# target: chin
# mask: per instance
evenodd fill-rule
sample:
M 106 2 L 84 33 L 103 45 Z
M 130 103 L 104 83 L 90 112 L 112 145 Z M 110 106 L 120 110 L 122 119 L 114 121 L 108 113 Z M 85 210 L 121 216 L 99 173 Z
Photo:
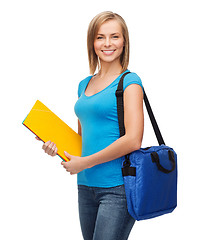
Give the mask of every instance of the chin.
M 103 57 L 99 57 L 101 62 L 112 63 L 116 61 L 120 60 L 120 55 L 118 56 L 113 56 Z

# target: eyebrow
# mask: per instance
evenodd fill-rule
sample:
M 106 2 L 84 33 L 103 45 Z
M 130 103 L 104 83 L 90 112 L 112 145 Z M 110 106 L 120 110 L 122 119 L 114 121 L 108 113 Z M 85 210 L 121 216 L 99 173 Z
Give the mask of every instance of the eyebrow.
M 121 33 L 116 32 L 118 33 L 113 33 L 110 35 L 116 35 Z M 104 36 L 105 34 L 98 33 L 97 35 L 99 35 Z

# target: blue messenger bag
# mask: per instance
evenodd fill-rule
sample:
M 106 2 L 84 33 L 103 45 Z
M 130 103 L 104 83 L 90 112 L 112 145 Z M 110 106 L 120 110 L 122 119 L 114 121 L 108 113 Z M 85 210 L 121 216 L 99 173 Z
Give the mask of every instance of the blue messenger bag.
M 177 153 L 170 147 L 166 146 L 156 121 L 147 97 L 147 96 L 144 90 L 144 101 L 157 139 L 160 146 L 154 146 L 140 149 L 133 152 L 122 157 L 122 171 L 127 201 L 128 211 L 133 218 L 137 220 L 143 220 L 152 218 L 172 212 L 177 207 Z M 123 94 L 123 81 L 125 76 L 131 72 L 127 72 L 122 75 L 116 91 L 117 103 L 117 109 L 120 133 L 120 137 L 125 134 L 124 119 Z

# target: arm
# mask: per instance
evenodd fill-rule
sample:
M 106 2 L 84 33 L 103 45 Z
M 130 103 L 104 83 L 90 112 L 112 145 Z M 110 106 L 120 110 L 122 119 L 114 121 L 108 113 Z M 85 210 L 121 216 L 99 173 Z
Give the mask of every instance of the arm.
M 78 133 L 81 137 L 82 136 L 81 133 L 81 125 L 79 119 L 78 120 Z
M 141 87 L 136 84 L 132 84 L 127 87 L 124 92 L 124 115 L 125 135 L 121 137 L 104 149 L 94 154 L 85 157 L 81 157 L 73 156 L 67 153 L 64 154 L 71 160 L 66 163 L 62 163 L 65 169 L 72 174 L 78 173 L 84 169 L 92 167 L 96 165 L 110 161 L 125 155 L 140 148 L 142 140 L 144 127 L 143 101 L 143 92 Z
M 79 119 L 78 120 L 78 133 L 81 137 L 82 136 L 81 133 L 81 125 Z

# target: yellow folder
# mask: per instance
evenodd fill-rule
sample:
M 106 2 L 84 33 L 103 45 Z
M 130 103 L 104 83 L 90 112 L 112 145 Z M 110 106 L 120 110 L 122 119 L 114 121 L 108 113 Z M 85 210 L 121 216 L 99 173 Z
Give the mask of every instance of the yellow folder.
M 44 142 L 46 142 L 50 140 L 55 143 L 58 149 L 57 153 L 64 161 L 68 161 L 67 157 L 65 156 L 64 151 L 68 152 L 69 154 L 77 156 L 81 156 L 82 146 L 82 137 L 78 134 L 64 122 L 56 115 L 42 103 L 38 99 L 33 107 L 23 122 L 23 125 L 27 127 L 30 130 Z

